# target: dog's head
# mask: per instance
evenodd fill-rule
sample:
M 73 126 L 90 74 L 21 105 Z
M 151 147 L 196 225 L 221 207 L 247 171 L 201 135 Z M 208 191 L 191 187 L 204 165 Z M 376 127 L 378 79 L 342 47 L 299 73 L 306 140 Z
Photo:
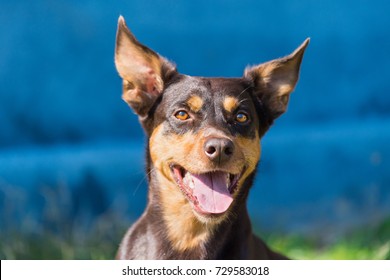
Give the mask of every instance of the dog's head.
M 151 169 L 156 175 L 154 185 L 159 185 L 159 195 L 168 203 L 174 204 L 181 200 L 181 206 L 190 206 L 192 211 L 198 219 L 208 222 L 225 214 L 234 202 L 237 197 L 248 192 L 247 179 L 253 175 L 261 154 L 260 139 L 276 118 L 286 111 L 290 94 L 294 89 L 298 80 L 300 64 L 309 39 L 288 56 L 255 66 L 246 69 L 242 78 L 211 78 L 195 77 L 179 74 L 173 64 L 145 46 L 139 43 L 127 27 L 122 17 L 119 18 L 115 57 L 116 68 L 123 79 L 123 98 L 139 117 L 149 138 L 149 154 L 151 162 Z M 177 211 L 183 211 L 179 206 Z

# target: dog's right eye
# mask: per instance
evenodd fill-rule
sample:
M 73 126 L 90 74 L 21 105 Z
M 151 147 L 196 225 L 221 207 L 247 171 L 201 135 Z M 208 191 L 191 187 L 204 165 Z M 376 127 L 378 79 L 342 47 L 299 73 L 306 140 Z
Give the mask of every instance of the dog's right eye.
M 183 110 L 181 110 L 177 112 L 176 111 L 175 116 L 176 118 L 183 121 L 188 119 L 190 118 L 189 114 L 185 111 Z
M 235 117 L 235 121 L 241 124 L 247 123 L 249 119 L 248 115 L 242 112 L 239 112 Z

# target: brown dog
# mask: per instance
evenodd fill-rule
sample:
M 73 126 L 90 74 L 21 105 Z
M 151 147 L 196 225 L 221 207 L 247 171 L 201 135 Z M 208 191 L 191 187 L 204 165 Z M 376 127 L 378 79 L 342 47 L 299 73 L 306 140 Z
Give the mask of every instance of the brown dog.
M 270 250 L 260 239 L 253 235 L 246 205 L 247 197 L 255 175 L 261 152 L 260 140 L 276 118 L 286 111 L 289 97 L 297 82 L 301 63 L 308 39 L 296 50 L 288 56 L 246 69 L 242 78 L 215 78 L 193 77 L 178 73 L 174 65 L 137 41 L 126 25 L 124 19 L 119 17 L 115 56 L 116 67 L 123 80 L 123 98 L 139 117 L 148 138 L 147 157 L 147 171 L 149 183 L 148 205 L 141 218 L 128 230 L 117 253 L 118 259 L 282 259 L 286 257 Z

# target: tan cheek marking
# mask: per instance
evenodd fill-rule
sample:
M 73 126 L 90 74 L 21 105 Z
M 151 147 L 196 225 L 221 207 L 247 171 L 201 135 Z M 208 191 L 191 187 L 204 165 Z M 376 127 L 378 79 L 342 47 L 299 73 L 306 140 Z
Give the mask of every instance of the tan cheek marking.
M 149 141 L 150 152 L 153 164 L 156 169 L 161 169 L 168 178 L 171 178 L 169 168 L 169 164 L 173 162 L 178 164 L 194 172 L 205 169 L 207 167 L 204 158 L 204 154 L 202 148 L 202 143 L 201 139 L 203 136 L 202 132 L 194 133 L 189 132 L 182 135 L 179 135 L 172 133 L 165 135 L 163 133 L 163 128 L 161 124 L 153 132 Z M 169 173 L 164 171 L 168 169 Z
M 188 99 L 187 104 L 191 110 L 192 111 L 196 113 L 199 112 L 203 105 L 203 100 L 197 95 L 193 95 Z
M 163 125 L 159 125 L 153 132 L 150 138 L 149 143 L 150 152 L 151 158 L 155 168 L 159 170 L 166 178 L 172 179 L 170 169 L 168 165 L 164 164 L 172 158 L 173 152 L 173 147 L 172 143 L 169 138 L 163 135 Z
M 233 97 L 226 97 L 223 102 L 223 106 L 226 111 L 231 113 L 238 107 L 239 103 L 238 99 Z
M 236 138 L 235 141 L 244 155 L 246 167 L 247 168 L 241 179 L 241 184 L 246 178 L 246 177 L 254 171 L 258 162 L 260 159 L 261 153 L 261 149 L 260 140 L 258 135 L 256 132 L 256 137 L 252 139 L 251 138 L 239 137 Z

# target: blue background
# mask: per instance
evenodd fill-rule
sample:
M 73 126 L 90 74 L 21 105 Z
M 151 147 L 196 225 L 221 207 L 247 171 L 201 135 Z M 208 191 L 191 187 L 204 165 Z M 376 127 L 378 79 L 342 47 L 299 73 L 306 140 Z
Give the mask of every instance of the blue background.
M 355 226 L 372 225 L 390 214 L 390 87 L 389 79 L 390 52 L 390 2 L 383 0 L 312 1 L 308 0 L 218 1 L 96 1 L 56 0 L 14 1 L 0 0 L 0 233 L 10 229 L 28 232 L 39 232 L 46 228 L 61 230 L 61 224 L 78 222 L 87 226 L 104 216 L 130 222 L 141 214 L 146 200 L 146 181 L 144 173 L 144 135 L 136 117 L 121 99 L 121 81 L 116 72 L 113 60 L 117 19 L 120 14 L 124 16 L 130 28 L 141 42 L 175 62 L 182 73 L 199 76 L 241 76 L 245 67 L 289 54 L 307 37 L 312 37 L 302 64 L 300 81 L 291 98 L 288 112 L 279 119 L 262 141 L 263 152 L 257 180 L 250 197 L 249 206 L 252 218 L 259 228 L 299 233 L 331 235 Z

